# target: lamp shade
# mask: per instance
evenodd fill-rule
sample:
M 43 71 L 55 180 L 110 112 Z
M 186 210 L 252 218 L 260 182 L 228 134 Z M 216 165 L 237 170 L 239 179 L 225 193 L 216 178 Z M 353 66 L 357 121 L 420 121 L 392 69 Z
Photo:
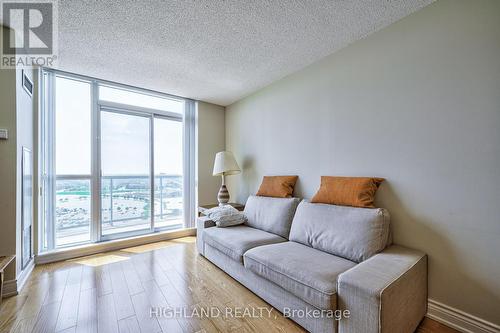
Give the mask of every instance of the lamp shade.
M 240 173 L 241 171 L 236 161 L 232 152 L 227 151 L 217 152 L 215 159 L 213 171 L 213 176 L 228 175 L 232 175 Z

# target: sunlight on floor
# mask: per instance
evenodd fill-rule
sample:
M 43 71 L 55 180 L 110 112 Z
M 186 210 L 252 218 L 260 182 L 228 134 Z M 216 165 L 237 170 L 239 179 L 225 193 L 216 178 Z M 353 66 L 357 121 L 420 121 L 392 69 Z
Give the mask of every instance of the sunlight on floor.
M 155 250 L 177 245 L 184 244 L 194 243 L 197 239 L 194 237 L 185 237 L 176 239 L 147 244 L 133 247 L 120 250 L 120 251 L 125 252 L 136 253 L 140 253 L 149 252 Z
M 136 253 L 136 254 L 140 253 L 149 252 L 155 250 L 177 245 L 170 242 L 156 242 L 158 243 L 154 243 L 137 246 L 120 250 L 122 252 Z
M 71 260 L 68 260 L 68 262 L 78 263 L 83 265 L 95 267 L 109 264 L 122 261 L 129 260 L 130 258 L 126 256 L 122 256 L 114 254 L 107 254 L 109 255 L 104 255 L 94 256 L 79 258 Z
M 196 237 L 194 236 L 187 236 L 189 237 L 177 238 L 179 239 L 174 239 L 168 242 L 181 243 L 195 243 L 196 241 Z
M 131 255 L 149 252 L 165 248 L 187 244 L 196 243 L 196 237 L 184 237 L 182 238 L 158 242 L 136 246 L 119 250 L 106 253 L 102 253 L 79 258 L 66 260 L 66 262 L 95 267 L 109 264 L 122 261 L 129 260 Z

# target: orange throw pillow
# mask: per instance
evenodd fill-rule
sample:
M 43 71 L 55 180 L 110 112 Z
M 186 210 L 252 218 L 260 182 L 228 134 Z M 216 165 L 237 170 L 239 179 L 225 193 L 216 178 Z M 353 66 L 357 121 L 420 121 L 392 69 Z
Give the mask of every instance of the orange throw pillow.
M 346 177 L 322 176 L 320 188 L 311 200 L 312 203 L 322 203 L 357 207 L 374 208 L 374 200 L 377 189 L 384 180 L 383 178 L 357 177 Z
M 295 184 L 299 176 L 264 176 L 262 182 L 258 191 L 256 195 L 259 196 L 276 197 L 285 198 L 292 197 L 293 192 Z

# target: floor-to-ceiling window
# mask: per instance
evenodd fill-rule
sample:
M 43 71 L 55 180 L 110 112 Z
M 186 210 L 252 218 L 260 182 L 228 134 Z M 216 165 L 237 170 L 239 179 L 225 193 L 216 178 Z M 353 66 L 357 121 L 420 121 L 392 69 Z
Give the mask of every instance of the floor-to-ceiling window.
M 42 88 L 41 93 L 42 99 L 40 143 L 41 163 L 41 212 L 40 238 L 42 251 L 68 246 L 101 241 L 190 226 L 194 212 L 193 196 L 194 180 L 193 169 L 194 105 L 193 101 L 76 75 L 45 69 L 41 74 Z

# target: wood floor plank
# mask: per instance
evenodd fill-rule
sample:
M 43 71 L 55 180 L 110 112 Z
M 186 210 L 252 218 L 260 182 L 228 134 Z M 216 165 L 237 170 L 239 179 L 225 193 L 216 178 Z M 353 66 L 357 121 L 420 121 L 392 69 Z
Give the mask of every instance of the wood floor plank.
M 112 294 L 107 294 L 97 298 L 98 329 L 98 333 L 115 333 L 119 332 L 118 322 L 115 309 L 115 306 Z
M 113 263 L 109 265 L 109 270 L 110 278 L 112 282 L 112 293 L 114 300 L 116 315 L 118 320 L 126 318 L 135 315 L 134 309 L 132 303 L 125 277 L 123 273 L 122 268 L 120 263 Z
M 0 330 L 0 332 L 21 333 L 32 332 L 36 324 L 38 317 L 39 316 L 31 316 L 33 317 L 28 317 L 23 319 L 17 320 L 13 326 L 10 330 Z
M 38 316 L 37 321 L 33 329 L 33 332 L 40 333 L 52 333 L 56 331 L 56 327 L 58 316 L 59 310 L 61 303 L 55 302 L 45 305 L 44 305 L 39 315 Z
M 14 319 L 9 325 L 2 325 L 3 326 L 0 330 L 1 331 L 7 330 L 7 326 L 12 327 L 14 331 L 23 332 L 31 332 L 36 322 L 36 319 L 41 310 L 44 300 L 48 291 L 47 287 L 48 283 L 49 285 L 48 280 L 44 280 L 39 284 L 34 287 L 33 286 L 29 287 L 30 292 L 26 294 L 26 300 L 23 305 L 23 306 L 16 310 Z
M 169 281 L 176 288 L 188 305 L 194 305 L 203 302 L 203 295 L 205 292 L 206 287 L 201 280 L 192 275 L 190 271 L 180 267 L 174 260 L 167 259 L 174 256 L 170 253 L 160 256 L 159 261 L 163 260 L 162 268 L 167 272 Z M 176 248 L 172 248 L 173 251 Z M 168 301 L 168 296 L 166 295 L 167 299 Z
M 130 316 L 132 317 L 125 318 L 119 321 L 118 323 L 119 329 L 119 333 L 142 333 L 137 319 L 136 316 Z M 146 332 L 142 332 L 143 333 L 148 333 Z
M 57 333 L 75 333 L 76 331 L 76 326 L 75 326 L 68 328 L 64 330 L 56 332 Z
M 76 284 L 66 286 L 62 300 L 60 303 L 60 312 L 58 318 L 56 327 L 56 331 L 60 331 L 65 329 L 76 325 L 78 316 L 78 308 L 80 292 L 80 285 Z
M 17 315 L 19 311 L 25 304 L 29 296 L 23 295 L 25 296 L 21 296 L 11 297 L 3 301 L 1 305 L 0 312 L 0 332 L 6 332 L 10 330 L 10 329 L 16 325 Z
M 192 236 L 176 240 L 154 243 L 67 261 L 36 266 L 20 294 L 4 300 L 0 309 L 0 332 L 38 333 L 43 332 L 71 333 L 82 332 L 114 333 L 197 332 L 258 332 L 291 333 L 305 332 L 300 326 L 287 318 L 202 256 L 198 255 Z M 187 315 L 195 309 L 216 307 L 224 315 L 226 308 L 256 308 L 265 307 L 272 310 L 272 314 L 255 318 L 227 316 L 203 318 L 177 316 L 173 319 L 150 317 L 151 306 L 158 306 L 185 309 Z M 456 333 L 457 331 L 425 317 L 416 333 Z
M 104 295 L 111 294 L 112 292 L 112 286 L 110 277 L 108 269 L 108 265 L 100 265 L 102 266 L 97 266 L 95 270 L 96 274 L 96 287 L 98 296 L 102 296 Z
M 238 318 L 230 317 L 225 315 L 225 307 L 216 294 L 212 293 L 209 289 L 202 289 L 197 291 L 201 293 L 203 301 L 198 304 L 201 308 L 216 308 L 219 310 L 218 315 L 208 318 L 215 326 L 219 330 L 225 332 L 231 332 L 235 330 L 239 329 L 243 326 L 243 322 Z
M 96 289 L 81 290 L 78 311 L 78 316 L 76 328 L 76 333 L 97 333 L 98 322 L 97 309 L 97 294 Z
M 48 281 L 49 281 L 48 292 L 44 300 L 44 305 L 50 304 L 54 302 L 61 302 L 63 297 L 69 272 L 69 269 L 61 269 L 61 270 L 54 272 L 51 276 L 47 277 Z
M 157 318 L 150 316 L 151 304 L 147 295 L 143 291 L 143 293 L 136 294 L 131 297 L 135 312 L 141 331 L 141 332 L 156 333 L 163 332 L 158 322 Z
M 160 265 L 158 260 L 162 255 L 153 251 L 154 252 L 151 252 L 147 253 L 146 257 L 147 267 L 154 278 L 154 279 L 159 286 L 161 286 L 170 282 L 166 274 Z
M 91 266 L 83 265 L 82 267 L 81 286 L 81 290 L 84 291 L 90 289 L 96 289 L 97 287 L 97 280 L 95 267 Z
M 188 304 L 187 300 L 182 297 L 181 295 L 174 286 L 173 284 L 168 284 L 161 287 L 160 288 L 166 300 L 170 306 L 175 307 L 179 307 Z
M 186 308 L 191 309 L 195 304 L 183 297 L 181 295 L 173 285 L 174 284 L 169 283 L 159 287 L 163 296 L 165 299 L 169 307 L 176 309 Z M 199 320 L 184 318 L 178 318 L 178 322 L 183 327 L 183 331 L 187 332 L 198 331 L 204 328 L 208 332 L 212 332 L 217 331 L 214 326 L 210 321 L 205 325 L 199 323 Z
M 148 281 L 154 279 L 158 285 L 162 285 L 168 282 L 168 278 L 160 266 L 155 258 L 155 252 L 146 252 L 145 253 L 141 253 L 132 258 L 134 265 L 140 276 L 141 281 Z
M 416 331 L 416 333 L 438 333 L 436 332 L 443 333 L 458 333 L 458 331 L 438 322 L 428 318 L 424 318 L 419 327 Z
M 266 311 L 262 313 L 267 314 L 257 319 L 253 318 L 249 319 L 250 324 L 254 327 L 259 331 L 266 326 L 269 331 L 276 332 L 296 333 L 303 332 L 303 328 L 291 320 L 285 318 L 280 312 L 273 308 L 268 304 L 264 302 L 259 299 L 256 299 L 257 303 L 253 302 L 248 303 L 247 306 L 254 308 L 265 308 L 272 311 L 268 316 Z
M 140 281 L 146 281 L 153 280 L 154 278 L 147 267 L 146 263 L 144 261 L 145 256 L 141 253 L 142 254 L 137 254 L 136 256 L 132 257 L 132 261 L 135 268 L 139 277 Z
M 141 281 L 135 267 L 134 266 L 132 261 L 128 260 L 121 262 L 122 268 L 128 288 L 130 296 L 131 295 L 132 295 L 143 292 L 144 290 L 143 285 L 142 287 Z
M 81 284 L 83 269 L 83 265 L 78 265 L 69 269 L 67 280 L 66 284 L 68 285 L 77 284 Z
M 164 333 L 175 332 L 183 332 L 183 330 L 176 318 L 161 315 L 163 312 L 163 310 L 169 308 L 169 305 L 163 295 L 155 280 L 151 280 L 143 283 L 146 297 L 147 297 L 150 303 L 150 307 L 160 309 L 160 315 L 156 317 L 161 328 Z M 193 331 L 199 331 L 199 326 L 197 330 L 195 327 Z
M 76 325 L 78 316 L 78 308 L 80 296 L 80 280 L 82 271 L 81 267 L 71 269 L 69 273 L 68 278 L 61 303 L 60 308 L 59 314 L 56 327 L 56 331 L 60 331 L 71 327 Z
M 171 270 L 169 274 L 169 279 L 170 283 L 166 284 L 161 287 L 168 302 L 175 302 L 178 304 L 180 300 L 178 299 L 174 301 L 173 298 L 178 298 L 182 299 L 185 305 L 191 306 L 197 304 L 202 301 L 200 294 L 196 292 L 196 286 L 189 285 L 189 282 L 182 278 L 178 273 L 173 270 Z M 174 288 L 175 292 L 171 289 Z

